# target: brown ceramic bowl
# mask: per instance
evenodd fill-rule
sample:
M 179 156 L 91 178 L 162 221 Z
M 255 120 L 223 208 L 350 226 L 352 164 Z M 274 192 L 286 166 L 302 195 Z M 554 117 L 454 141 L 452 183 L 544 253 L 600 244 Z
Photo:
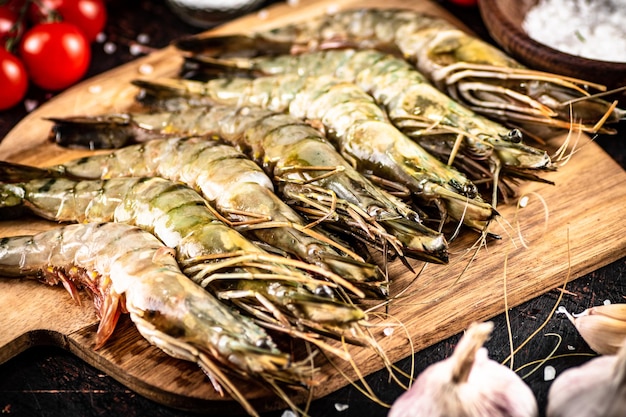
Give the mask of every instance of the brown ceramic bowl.
M 588 59 L 564 53 L 542 44 L 530 38 L 522 28 L 522 22 L 527 11 L 536 4 L 538 0 L 478 0 L 480 11 L 486 27 L 493 39 L 510 55 L 525 65 L 533 69 L 541 70 L 573 77 L 605 85 L 610 89 L 626 86 L 626 63 L 618 63 Z

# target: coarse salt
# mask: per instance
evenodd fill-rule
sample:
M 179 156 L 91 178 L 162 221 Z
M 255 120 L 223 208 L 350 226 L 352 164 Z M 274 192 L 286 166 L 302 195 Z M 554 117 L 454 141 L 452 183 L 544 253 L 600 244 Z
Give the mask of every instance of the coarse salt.
M 39 102 L 36 100 L 35 100 L 28 99 L 24 100 L 24 106 L 26 111 L 29 112 L 33 111 L 35 109 L 39 106 Z
M 626 27 L 624 23 L 626 19 L 626 0 L 541 0 L 529 10 L 523 22 L 523 28 L 531 38 L 550 47 L 569 54 L 591 59 L 615 62 L 626 62 Z
M 138 68 L 138 72 L 141 74 L 146 75 L 150 74 L 154 71 L 154 67 L 152 65 L 145 63 L 144 63 Z
M 149 35 L 144 33 L 139 33 L 136 39 L 137 41 L 138 42 L 142 44 L 148 44 L 150 41 L 150 37 Z
M 103 48 L 104 52 L 109 55 L 115 53 L 117 49 L 117 45 L 114 43 L 109 41 L 109 42 L 104 43 Z
M 102 86 L 98 84 L 93 84 L 95 85 L 91 85 L 88 87 L 88 91 L 92 94 L 98 94 L 102 92 Z
M 521 197 L 518 204 L 520 208 L 524 208 L 527 206 L 529 199 L 529 197 L 528 196 L 524 196 L 522 197 Z
M 544 369 L 544 381 L 550 381 L 555 379 L 556 375 L 556 369 L 552 366 L 546 366 Z
M 336 410 L 340 412 L 343 411 L 347 410 L 349 407 L 349 405 L 348 404 L 336 403 L 334 405 Z

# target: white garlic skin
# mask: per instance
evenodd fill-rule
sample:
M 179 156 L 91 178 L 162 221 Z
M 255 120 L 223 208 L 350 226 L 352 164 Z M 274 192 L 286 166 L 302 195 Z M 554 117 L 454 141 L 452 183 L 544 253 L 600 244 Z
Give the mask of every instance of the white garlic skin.
M 391 409 L 387 417 L 533 417 L 538 415 L 538 407 L 533 393 L 518 375 L 508 368 L 488 358 L 486 349 L 482 348 L 476 352 L 474 364 L 466 382 L 456 383 L 451 379 L 454 363 L 452 357 L 436 363 L 425 369 L 419 376 L 412 387 L 398 398 Z
M 546 417 L 626 417 L 626 343 L 617 355 L 602 356 L 593 359 L 583 365 L 566 370 L 553 382 L 548 393 L 548 403 Z

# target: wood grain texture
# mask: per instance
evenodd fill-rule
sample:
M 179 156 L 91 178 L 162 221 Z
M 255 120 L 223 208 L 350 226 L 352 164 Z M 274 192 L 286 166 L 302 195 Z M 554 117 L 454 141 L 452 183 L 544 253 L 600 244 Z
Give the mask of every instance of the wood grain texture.
M 428 265 L 406 295 L 389 306 L 390 318 L 379 318 L 372 312 L 373 332 L 391 360 L 395 361 L 411 354 L 411 347 L 402 328 L 397 328 L 391 336 L 384 336 L 383 329 L 401 322 L 410 335 L 414 348 L 419 350 L 460 332 L 472 321 L 486 320 L 504 311 L 504 266 L 507 259 L 506 278 L 509 305 L 517 305 L 562 284 L 567 277 L 574 279 L 620 258 L 626 251 L 626 237 L 620 229 L 626 198 L 626 173 L 594 143 L 587 142 L 566 166 L 548 176 L 556 185 L 524 184 L 521 191 L 530 197 L 530 203 L 518 212 L 514 206 L 498 207 L 503 217 L 493 230 L 504 236 L 502 240 L 488 242 L 464 273 L 471 255 L 466 249 L 477 237 L 467 233 L 452 246 L 451 264 L 447 266 Z M 26 280 L 0 279 L 0 364 L 32 345 L 49 343 L 60 345 L 137 392 L 161 403 L 179 408 L 220 412 L 240 412 L 238 404 L 216 394 L 205 375 L 193 364 L 173 359 L 148 344 L 133 327 L 129 320 L 123 320 L 109 342 L 97 352 L 93 350 L 96 318 L 90 301 L 84 295 L 82 305 L 74 305 L 63 289 L 48 287 Z M 172 48 L 166 48 L 75 86 L 35 111 L 18 124 L 0 144 L 0 159 L 42 166 L 65 161 L 89 153 L 58 148 L 46 140 L 50 126 L 43 117 L 123 111 L 131 106 L 136 90 L 127 83 L 138 76 L 152 78 L 175 74 L 181 59 Z M 378 3 L 350 1 L 302 1 L 297 8 L 281 5 L 270 8 L 267 20 L 251 15 L 220 28 L 223 33 L 269 27 L 324 12 L 331 5 L 340 4 L 345 7 Z M 322 368 L 313 391 L 314 398 L 319 398 L 349 383 L 330 365 Z M 29 233 L 56 226 L 48 222 L 32 219 L 27 222 L 0 222 L 0 236 Z M 383 364 L 370 350 L 351 348 L 361 373 L 368 374 L 382 368 Z M 264 410 L 282 407 L 280 403 L 260 387 L 249 384 L 245 389 L 254 404 Z M 390 270 L 394 280 L 393 293 L 397 293 L 414 277 L 401 263 L 393 263 Z M 411 7 L 443 15 L 435 3 L 424 1 L 411 3 Z M 528 248 L 520 244 L 515 227 L 518 223 Z M 356 375 L 347 363 L 340 366 L 352 380 Z M 544 209 L 535 192 L 545 200 L 549 216 L 546 224 Z M 399 0 L 385 2 L 389 7 L 409 5 Z M 307 392 L 294 392 L 294 399 L 305 400 Z M 139 71 L 148 64 L 154 71 L 146 76 Z

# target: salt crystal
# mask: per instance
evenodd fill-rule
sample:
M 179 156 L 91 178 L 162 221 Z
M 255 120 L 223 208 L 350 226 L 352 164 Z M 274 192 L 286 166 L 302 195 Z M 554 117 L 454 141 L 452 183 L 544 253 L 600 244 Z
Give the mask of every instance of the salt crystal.
M 286 410 L 282 413 L 281 417 L 297 417 L 297 416 L 293 411 L 289 410 Z
M 567 345 L 567 349 L 571 351 L 574 351 L 575 349 L 575 347 L 570 345 Z
M 326 9 L 326 13 L 332 15 L 332 14 L 336 14 L 339 10 L 339 5 L 334 3 L 329 5 L 328 5 Z
M 24 100 L 24 106 L 27 112 L 30 112 L 37 108 L 39 103 L 38 102 L 37 100 L 31 100 L 28 99 Z
M 394 329 L 390 327 L 387 327 L 383 329 L 383 334 L 386 336 L 391 336 L 393 334 L 394 330 Z
M 607 299 L 608 300 L 604 300 L 603 304 L 606 305 L 610 305 L 611 303 L 611 301 Z
M 520 208 L 523 208 L 527 206 L 529 200 L 528 196 L 525 196 L 521 197 L 518 204 Z
M 112 54 L 115 53 L 117 49 L 117 45 L 115 43 L 111 42 L 106 42 L 103 47 L 104 52 L 108 54 Z
M 267 9 L 261 9 L 257 14 L 258 18 L 261 20 L 265 20 L 269 17 L 269 13 Z
M 96 85 L 91 85 L 88 87 L 88 91 L 93 94 L 99 94 L 102 90 L 102 86 L 100 85 L 94 84 Z
M 615 62 L 626 62 L 626 28 L 623 24 L 626 19 L 626 8 L 623 0 L 607 0 L 599 2 L 587 0 L 539 0 L 536 5 L 529 10 L 523 21 L 523 28 L 531 38 L 548 46 L 566 53 L 587 58 Z
M 556 375 L 556 369 L 552 366 L 546 366 L 544 369 L 544 381 L 550 381 L 555 379 Z
M 152 65 L 148 64 L 143 64 L 138 68 L 138 72 L 141 74 L 146 75 L 150 74 L 154 71 L 154 67 Z
M 144 50 L 143 48 L 140 44 L 136 44 L 134 43 L 130 45 L 129 50 L 130 54 L 134 56 L 136 56 L 142 54 Z
M 149 43 L 150 39 L 149 35 L 144 33 L 140 33 L 137 37 L 137 42 L 142 43 L 140 44 L 145 44 Z
M 299 5 L 299 0 L 287 0 L 287 4 L 292 7 L 295 7 Z
M 350 407 L 349 406 L 348 404 L 335 403 L 334 405 L 336 410 L 341 412 L 346 410 Z

